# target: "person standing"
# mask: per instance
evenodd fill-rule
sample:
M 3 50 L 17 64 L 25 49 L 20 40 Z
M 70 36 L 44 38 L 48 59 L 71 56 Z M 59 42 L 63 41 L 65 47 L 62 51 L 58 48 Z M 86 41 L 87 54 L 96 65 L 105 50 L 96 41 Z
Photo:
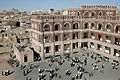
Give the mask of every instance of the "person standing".
M 4 76 L 4 72 L 2 70 L 2 76 Z
M 102 70 L 104 67 L 104 63 L 102 63 Z
M 23 70 L 23 74 L 25 77 L 25 70 Z

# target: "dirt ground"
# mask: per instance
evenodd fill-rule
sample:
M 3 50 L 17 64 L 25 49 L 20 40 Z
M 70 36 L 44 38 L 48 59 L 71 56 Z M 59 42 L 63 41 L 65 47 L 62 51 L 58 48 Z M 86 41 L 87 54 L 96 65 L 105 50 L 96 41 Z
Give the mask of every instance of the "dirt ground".
M 14 71 L 14 68 L 11 67 L 7 62 L 10 58 L 9 54 L 2 54 L 0 55 L 0 80 L 14 80 L 12 79 L 12 76 L 11 76 L 12 74 L 8 76 L 6 76 L 4 75 L 4 76 L 2 76 L 2 71 L 5 71 L 6 69 L 9 69 L 10 71 Z M 14 74 L 14 73 L 13 74 Z

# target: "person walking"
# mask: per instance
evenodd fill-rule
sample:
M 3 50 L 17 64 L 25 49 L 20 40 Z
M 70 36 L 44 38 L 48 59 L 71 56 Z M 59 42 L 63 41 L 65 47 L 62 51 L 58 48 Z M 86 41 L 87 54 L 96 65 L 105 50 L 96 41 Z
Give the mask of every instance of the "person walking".
M 104 63 L 102 63 L 102 70 L 104 67 Z

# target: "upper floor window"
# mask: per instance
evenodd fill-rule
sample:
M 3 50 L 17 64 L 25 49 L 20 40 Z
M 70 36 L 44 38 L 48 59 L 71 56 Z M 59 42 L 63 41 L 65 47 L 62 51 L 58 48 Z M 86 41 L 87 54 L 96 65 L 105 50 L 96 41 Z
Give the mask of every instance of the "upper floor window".
M 50 31 L 50 25 L 48 24 L 47 23 L 44 27 L 44 31 Z
M 74 23 L 73 25 L 73 29 L 78 29 L 78 23 Z
M 120 33 L 120 25 L 117 25 L 115 29 L 115 33 Z
M 89 18 L 89 12 L 85 12 L 83 15 L 84 18 Z
M 56 30 L 54 31 L 60 30 L 60 24 L 55 24 L 54 29 Z
M 69 30 L 70 28 L 70 24 L 69 23 L 65 23 L 64 26 L 64 30 Z
M 107 24 L 106 27 L 106 31 L 111 32 L 112 32 L 112 26 L 109 24 Z

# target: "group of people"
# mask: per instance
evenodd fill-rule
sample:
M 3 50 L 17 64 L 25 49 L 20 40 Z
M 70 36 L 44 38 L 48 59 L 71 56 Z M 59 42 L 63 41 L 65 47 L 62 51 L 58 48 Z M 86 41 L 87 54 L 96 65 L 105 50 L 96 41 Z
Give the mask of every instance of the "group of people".
M 10 75 L 10 70 L 6 69 L 8 70 L 3 71 L 5 72 L 2 71 L 2 75 L 5 76 L 3 75 L 7 76 Z
M 29 69 L 27 68 L 26 72 L 24 69 L 23 72 L 24 77 L 26 73 L 27 75 L 31 69 L 32 70 L 33 68 L 38 68 L 38 73 L 39 73 L 39 75 L 38 80 L 44 80 L 48 79 L 44 76 L 48 75 L 49 76 L 49 80 L 51 80 L 55 77 L 61 79 L 62 76 L 60 75 L 58 71 L 59 71 L 59 68 L 58 67 L 64 64 L 66 61 L 67 60 L 71 61 L 70 66 L 72 67 L 76 67 L 74 68 L 78 70 L 77 71 L 76 75 L 74 75 L 74 76 L 70 74 L 74 73 L 69 69 L 68 68 L 65 72 L 65 76 L 69 77 L 72 79 L 70 80 L 82 79 L 84 74 L 88 73 L 89 77 L 93 76 L 93 71 L 98 70 L 103 73 L 102 69 L 103 71 L 104 69 L 104 61 L 101 60 L 103 60 L 101 56 L 93 54 L 91 54 L 91 58 L 95 60 L 95 63 L 92 64 L 92 72 L 88 72 L 85 67 L 86 66 L 88 65 L 88 58 L 89 56 L 86 57 L 85 55 L 83 60 L 82 58 L 80 61 L 79 57 L 77 58 L 72 59 L 71 56 L 68 60 L 68 58 L 64 58 L 60 56 L 60 59 L 56 60 L 54 59 L 48 62 L 48 65 L 50 69 L 45 69 L 39 68 L 37 67 L 40 67 L 39 66 L 35 64 L 36 65 L 29 64 Z M 119 64 L 112 63 L 112 67 L 113 69 L 117 69 L 118 65 Z M 52 69 L 54 61 L 55 62 L 57 63 L 57 66 Z M 5 74 L 8 75 L 9 73 L 9 71 L 5 71 Z M 101 63 L 101 68 L 102 68 L 101 70 L 99 69 L 100 67 L 98 63 Z M 21 68 L 21 71 L 24 67 L 23 65 Z M 27 78 L 29 77 L 27 77 L 26 80 L 31 80 Z M 46 72 L 46 74 L 42 73 L 45 72 Z

